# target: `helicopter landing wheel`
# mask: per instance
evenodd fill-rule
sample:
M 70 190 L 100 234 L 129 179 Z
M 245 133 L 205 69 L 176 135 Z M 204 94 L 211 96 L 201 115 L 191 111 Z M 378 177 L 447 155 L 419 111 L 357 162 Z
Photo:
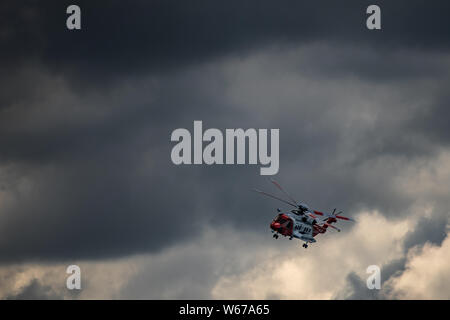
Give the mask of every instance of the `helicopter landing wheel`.
M 273 238 L 278 239 L 279 235 L 278 237 L 278 234 L 274 234 L 273 237 Z
M 305 242 L 302 246 L 306 249 L 308 246 Z

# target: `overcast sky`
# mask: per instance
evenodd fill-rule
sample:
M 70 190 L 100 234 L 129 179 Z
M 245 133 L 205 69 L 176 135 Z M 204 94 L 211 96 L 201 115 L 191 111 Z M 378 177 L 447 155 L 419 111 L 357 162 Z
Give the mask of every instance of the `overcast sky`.
M 369 299 L 450 298 L 450 242 L 448 238 L 450 173 L 450 23 L 448 19 L 450 4 L 445 1 L 375 1 L 381 8 L 382 30 L 366 29 L 366 9 L 373 1 L 242 1 L 135 1 L 84 1 L 1 1 L 0 9 L 0 298 L 12 299 L 169 298 Z M 172 163 L 170 134 L 179 127 L 193 131 L 193 120 L 203 120 L 203 128 L 280 128 L 280 170 L 274 178 L 296 198 L 321 211 L 342 210 L 357 223 L 338 222 L 342 232 L 317 236 L 317 242 L 305 250 L 299 241 L 273 240 L 268 225 L 282 204 L 251 192 L 252 187 L 272 192 L 277 191 L 256 165 L 177 166 Z M 82 291 L 74 293 L 65 288 L 66 266 L 78 263 L 82 273 Z M 82 30 L 70 31 L 66 28 L 66 7 L 74 2 L 81 7 Z M 383 289 L 374 291 L 366 289 L 367 266 L 380 265 Z

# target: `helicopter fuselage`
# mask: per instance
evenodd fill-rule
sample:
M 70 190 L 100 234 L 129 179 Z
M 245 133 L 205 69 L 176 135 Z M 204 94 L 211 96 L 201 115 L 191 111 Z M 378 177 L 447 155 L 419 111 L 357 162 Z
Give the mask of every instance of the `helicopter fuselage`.
M 298 215 L 291 213 L 279 213 L 270 224 L 270 228 L 275 232 L 284 236 L 290 237 L 290 239 L 297 238 L 303 241 L 312 243 L 317 241 L 314 238 L 316 221 L 310 217 L 303 215 Z

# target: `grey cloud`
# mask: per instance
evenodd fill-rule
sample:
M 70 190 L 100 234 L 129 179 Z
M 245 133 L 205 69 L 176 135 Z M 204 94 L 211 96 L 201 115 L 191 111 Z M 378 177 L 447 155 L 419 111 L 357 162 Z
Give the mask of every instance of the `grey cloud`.
M 352 300 L 373 300 L 378 299 L 379 290 L 370 290 L 367 288 L 365 280 L 361 278 L 355 273 L 352 272 L 347 275 L 347 287 L 335 298 L 341 300 L 341 299 Z
M 7 296 L 5 299 L 8 300 L 59 300 L 63 298 L 57 293 L 49 286 L 44 285 L 40 283 L 39 279 L 33 279 L 30 283 L 23 287 L 19 292 L 14 295 Z
M 418 222 L 414 230 L 408 233 L 404 241 L 405 248 L 408 249 L 414 246 L 418 245 L 422 245 L 428 242 L 440 246 L 442 242 L 446 237 L 446 233 L 448 220 L 448 216 L 440 217 L 436 215 L 429 218 L 425 217 L 421 218 Z
M 381 289 L 368 289 L 365 278 L 361 278 L 354 272 L 349 273 L 346 278 L 346 287 L 335 297 L 336 299 L 355 300 L 379 300 L 387 298 L 392 289 L 389 285 L 388 281 L 392 277 L 397 276 L 402 273 L 405 269 L 406 258 L 401 258 L 392 261 L 387 264 L 380 267 L 381 275 Z
M 436 213 L 430 217 L 423 217 L 418 220 L 414 229 L 408 232 L 403 241 L 405 256 L 399 259 L 394 260 L 380 267 L 381 273 L 381 281 L 382 288 L 379 290 L 369 290 L 366 286 L 365 279 L 361 278 L 355 273 L 351 272 L 347 275 L 346 286 L 336 297 L 338 299 L 358 300 L 365 299 L 385 299 L 388 297 L 397 297 L 390 280 L 400 276 L 405 272 L 407 260 L 406 255 L 411 248 L 415 246 L 422 246 L 426 243 L 431 243 L 440 246 L 445 238 L 446 234 L 448 218 L 446 215 L 442 216 Z

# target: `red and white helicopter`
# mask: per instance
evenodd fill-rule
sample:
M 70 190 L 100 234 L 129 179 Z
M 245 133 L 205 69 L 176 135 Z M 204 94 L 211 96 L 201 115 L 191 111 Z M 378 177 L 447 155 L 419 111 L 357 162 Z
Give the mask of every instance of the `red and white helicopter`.
M 275 239 L 278 239 L 279 235 L 288 236 L 290 241 L 294 237 L 304 241 L 303 247 L 308 248 L 308 243 L 313 243 L 317 241 L 313 238 L 317 235 L 325 233 L 328 228 L 332 228 L 340 232 L 340 229 L 332 225 L 332 223 L 336 223 L 338 219 L 350 221 L 354 221 L 353 219 L 342 216 L 340 211 L 336 213 L 336 207 L 332 213 L 326 213 L 315 210 L 311 210 L 305 203 L 301 202 L 299 203 L 295 200 L 274 180 L 270 179 L 272 183 L 286 195 L 290 201 L 285 200 L 271 194 L 255 189 L 254 191 L 281 201 L 296 208 L 289 213 L 282 213 L 280 209 L 276 209 L 279 213 L 273 220 L 270 225 Z

